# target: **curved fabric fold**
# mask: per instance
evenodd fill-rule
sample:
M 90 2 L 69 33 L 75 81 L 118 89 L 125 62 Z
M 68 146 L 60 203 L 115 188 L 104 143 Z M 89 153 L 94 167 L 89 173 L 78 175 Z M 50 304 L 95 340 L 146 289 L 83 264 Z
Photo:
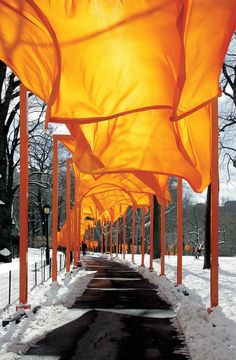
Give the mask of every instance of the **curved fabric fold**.
M 176 112 L 172 118 L 176 120 L 188 115 L 211 102 L 213 99 L 221 94 L 219 87 L 219 78 L 225 55 L 234 31 L 236 28 L 236 4 L 235 0 L 189 0 L 184 2 L 184 10 L 185 16 L 183 34 L 183 39 L 184 53 L 183 58 L 185 62 L 185 79 L 183 83 L 183 87 L 179 98 L 176 96 L 174 105 Z
M 92 124 L 74 125 L 68 125 L 70 132 L 76 139 L 78 146 L 73 156 L 75 162 L 84 169 L 87 163 L 83 163 L 83 150 L 82 141 L 80 141 L 81 130 L 87 142 L 86 149 L 90 148 L 91 155 L 97 158 L 104 166 L 99 168 L 94 163 L 93 174 L 118 173 L 123 173 L 139 171 L 147 172 L 147 179 L 152 176 L 151 173 L 163 175 L 171 175 L 181 177 L 186 179 L 195 191 L 199 191 L 205 181 L 188 153 L 182 151 L 181 138 L 176 131 L 174 123 L 169 121 L 170 112 L 167 110 L 151 110 L 145 113 L 130 114 L 111 121 L 106 121 Z
M 46 16 L 34 2 L 29 0 L 24 1 L 4 0 L 0 0 L 0 59 L 7 64 L 18 77 L 28 90 L 32 92 L 47 103 L 50 113 L 50 108 L 58 94 L 60 82 L 61 66 L 61 59 L 58 44 L 53 30 Z

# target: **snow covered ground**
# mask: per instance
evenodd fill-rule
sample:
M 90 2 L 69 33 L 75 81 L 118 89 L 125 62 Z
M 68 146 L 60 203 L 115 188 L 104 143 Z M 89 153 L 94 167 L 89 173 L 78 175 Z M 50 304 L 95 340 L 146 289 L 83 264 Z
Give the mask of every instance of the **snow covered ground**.
M 12 263 L 0 263 L 0 309 L 5 308 L 9 303 L 13 303 L 18 299 L 19 293 L 19 259 L 13 259 Z M 45 248 L 38 249 L 34 248 L 29 248 L 28 253 L 28 291 L 31 291 L 36 285 L 40 284 L 46 280 L 51 277 L 50 270 L 50 266 L 45 266 Z M 65 257 L 63 253 L 58 252 L 58 270 L 64 268 Z M 52 256 L 52 254 L 49 255 Z
M 220 272 L 219 282 L 220 296 L 220 306 L 214 309 L 212 313 L 208 314 L 207 309 L 210 303 L 209 296 L 209 270 L 202 270 L 203 259 L 196 260 L 192 257 L 183 257 L 183 282 L 185 286 L 175 286 L 176 276 L 176 256 L 166 256 L 166 276 L 159 277 L 160 265 L 159 261 L 154 261 L 154 272 L 148 272 L 149 256 L 145 254 L 145 262 L 146 268 L 139 267 L 141 260 L 140 255 L 135 256 L 136 265 L 130 264 L 131 255 L 126 255 L 126 260 L 122 260 L 120 255 L 119 261 L 127 263 L 138 268 L 141 274 L 159 286 L 160 295 L 171 303 L 176 311 L 177 316 L 173 323 L 176 328 L 180 325 L 185 335 L 190 352 L 192 360 L 236 360 L 236 258 L 219 258 Z M 83 311 L 79 310 L 73 311 L 67 309 L 84 290 L 93 276 L 93 272 L 88 272 L 81 270 L 68 275 L 60 274 L 57 284 L 50 286 L 51 280 L 35 288 L 29 295 L 29 302 L 32 306 L 41 305 L 41 309 L 34 315 L 30 310 L 28 316 L 19 325 L 11 324 L 4 328 L 0 328 L 0 360 L 10 360 L 19 358 L 20 354 L 25 352 L 30 346 L 46 335 L 46 333 L 57 327 L 82 315 Z M 15 311 L 15 306 L 12 306 L 0 314 L 0 321 Z M 3 266 L 10 265 L 0 265 L 0 280 Z M 189 295 L 184 295 L 183 291 Z
M 203 270 L 203 257 L 196 261 L 194 257 L 188 256 L 183 257 L 183 285 L 176 287 L 176 266 L 177 260 L 176 256 L 165 256 L 166 268 L 166 276 L 159 276 L 160 272 L 160 260 L 154 261 L 154 272 L 150 273 L 148 269 L 149 265 L 149 256 L 145 254 L 145 264 L 146 268 L 139 268 L 139 272 L 145 277 L 159 286 L 161 296 L 170 302 L 176 310 L 177 314 L 177 322 L 176 326 L 180 325 L 184 333 L 191 356 L 192 360 L 236 360 L 236 257 L 219 257 L 219 306 L 208 315 L 207 309 L 210 305 L 210 270 Z M 141 255 L 135 255 L 135 265 L 130 265 L 136 267 L 141 264 Z M 126 255 L 126 260 L 118 259 L 122 262 L 131 261 L 131 255 Z M 190 295 L 185 296 L 183 291 Z

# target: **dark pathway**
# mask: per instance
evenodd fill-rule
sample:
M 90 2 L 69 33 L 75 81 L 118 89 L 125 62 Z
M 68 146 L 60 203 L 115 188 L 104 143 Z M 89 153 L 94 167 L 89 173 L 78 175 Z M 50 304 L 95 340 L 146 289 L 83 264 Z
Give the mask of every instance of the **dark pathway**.
M 56 329 L 47 335 L 45 339 L 38 342 L 36 347 L 30 349 L 22 359 L 60 359 L 67 360 L 71 359 L 86 360 L 152 360 L 156 359 L 171 360 L 190 359 L 186 347 L 180 340 L 181 336 L 171 324 L 171 320 L 175 315 L 173 309 L 157 295 L 157 287 L 142 278 L 139 273 L 121 264 L 101 258 L 93 258 L 85 257 L 82 266 L 88 270 L 97 270 L 95 276 L 82 296 L 78 297 L 70 312 L 84 310 L 84 314 L 78 318 Z

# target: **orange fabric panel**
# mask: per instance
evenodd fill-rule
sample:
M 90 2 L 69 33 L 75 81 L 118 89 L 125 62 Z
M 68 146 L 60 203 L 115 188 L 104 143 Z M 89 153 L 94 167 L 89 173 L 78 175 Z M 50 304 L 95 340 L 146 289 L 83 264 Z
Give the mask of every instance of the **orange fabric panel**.
M 58 93 L 61 67 L 60 64 L 59 47 L 52 29 L 45 14 L 37 7 L 33 1 L 0 0 L 0 59 L 8 65 L 20 79 L 27 88 L 47 103 L 52 104 L 55 98 Z
M 22 81 L 25 86 L 47 102 L 57 77 L 57 87 L 54 91 L 55 102 L 49 110 L 52 121 L 65 121 L 69 119 L 75 119 L 81 121 L 94 121 L 104 118 L 116 117 L 118 114 L 160 107 L 168 108 L 172 107 L 179 65 L 181 41 L 178 28 L 176 23 L 181 9 L 181 0 L 144 0 L 132 1 L 82 0 L 78 1 L 60 0 L 51 1 L 47 0 L 8 0 L 0 0 L 1 11 L 0 20 L 1 26 L 0 41 L 3 45 L 0 49 L 0 57 L 12 68 Z
M 134 173 L 141 170 L 136 176 L 147 184 L 162 199 L 166 197 L 165 190 L 168 174 L 185 178 L 195 191 L 202 191 L 210 181 L 209 168 L 210 151 L 209 144 L 210 122 L 209 110 L 207 106 L 175 124 L 169 122 L 172 106 L 176 108 L 179 119 L 202 106 L 218 94 L 218 79 L 224 56 L 236 23 L 236 7 L 235 0 L 160 0 L 118 1 L 96 0 L 66 1 L 30 0 L 24 1 L 0 0 L 0 58 L 8 64 L 19 77 L 26 87 L 47 102 L 49 110 L 48 116 L 58 122 L 72 120 L 68 125 L 78 145 L 71 142 L 67 144 L 80 170 L 97 176 L 114 172 Z M 113 120 L 78 126 L 73 123 L 95 121 L 109 118 Z M 160 174 L 158 180 L 153 177 L 153 173 Z
M 211 159 L 211 105 L 206 105 L 190 115 L 174 123 L 175 128 L 178 136 L 181 140 L 179 144 L 180 148 L 183 153 L 187 153 L 193 164 L 200 174 L 202 179 L 200 188 L 194 189 L 199 192 L 203 191 L 207 187 L 211 181 L 210 179 Z
M 153 172 L 158 174 L 178 176 L 185 178 L 190 184 L 194 190 L 199 190 L 202 186 L 203 180 L 201 175 L 194 165 L 189 155 L 180 151 L 180 144 L 182 139 L 178 138 L 174 123 L 169 121 L 170 112 L 167 110 L 149 110 L 151 111 L 141 112 L 120 117 L 115 120 L 105 121 L 92 124 L 77 125 L 73 125 L 67 126 L 78 142 L 78 146 L 73 158 L 76 163 L 84 169 L 86 165 L 83 156 L 83 148 L 79 139 L 81 134 L 81 128 L 85 136 L 89 145 L 91 153 L 103 163 L 103 167 L 97 168 L 95 163 L 93 174 L 100 174 L 120 172 L 133 172 L 138 171 Z
M 178 107 L 177 115 L 181 116 L 210 100 L 218 94 L 218 79 L 224 56 L 236 24 L 236 7 L 235 0 L 158 0 L 121 1 L 93 0 L 82 0 L 78 2 L 65 0 L 26 0 L 0 0 L 0 58 L 8 64 L 19 77 L 26 87 L 49 104 L 49 116 L 56 121 L 78 120 L 83 121 L 96 121 L 103 118 L 115 117 L 119 114 L 150 109 Z M 179 106 L 178 100 L 182 89 Z M 184 72 L 187 76 L 184 83 Z
M 95 194 L 97 195 L 89 196 L 89 195 L 84 198 L 82 202 L 83 212 L 84 214 L 85 209 L 89 209 L 88 208 L 92 209 L 92 214 L 95 214 L 96 202 L 95 204 L 94 199 L 95 197 L 97 201 L 99 201 L 102 206 L 103 206 L 104 210 L 102 213 L 96 214 L 99 216 L 104 216 L 105 214 L 109 214 L 110 208 L 111 208 L 115 205 L 123 205 L 127 207 L 133 204 L 132 203 L 132 202 L 127 194 L 118 190 L 112 189 L 113 190 L 108 190 L 101 193 Z M 107 216 L 110 218 L 110 215 Z
M 98 194 L 88 195 L 84 198 L 82 202 L 83 212 L 84 219 L 87 214 L 95 217 L 94 214 L 98 215 L 98 217 L 105 216 L 114 219 L 113 222 L 120 216 L 124 215 L 127 210 L 129 206 L 133 206 L 135 202 L 135 207 L 140 207 L 145 205 L 148 206 L 149 204 L 149 198 L 148 194 L 142 193 L 138 193 L 132 192 L 130 195 L 120 190 L 116 189 L 111 189 L 107 188 L 107 190 L 102 192 L 96 193 Z M 105 211 L 96 213 L 95 209 L 97 205 L 97 200 L 103 208 Z
M 114 190 L 119 189 L 123 191 L 127 191 L 133 196 L 133 192 L 138 193 L 149 193 L 156 194 L 157 198 L 160 203 L 171 201 L 171 198 L 167 188 L 168 184 L 168 176 L 159 175 L 155 175 L 151 173 L 145 176 L 142 172 L 130 173 L 125 173 L 105 174 L 101 176 L 96 179 L 95 180 L 93 176 L 79 172 L 77 166 L 73 161 L 72 165 L 76 176 L 79 176 L 79 189 L 77 201 L 79 201 L 87 194 L 91 195 L 94 194 L 101 193 L 109 189 L 113 188 Z M 147 181 L 146 179 L 150 179 Z
M 181 41 L 177 25 L 177 21 L 181 7 L 181 0 L 141 0 L 135 1 L 81 0 L 77 2 L 65 0 L 56 1 L 37 0 L 36 3 L 47 16 L 57 37 L 61 55 L 61 76 L 60 89 L 57 100 L 51 110 L 51 121 L 64 121 L 68 119 L 75 119 L 79 121 L 94 121 L 104 118 L 114 117 L 118 114 L 160 107 L 171 108 L 176 84 L 176 79 L 179 67 L 180 49 Z
M 233 33 L 236 28 L 236 4 L 235 0 L 189 0 L 184 2 L 185 12 L 185 20 L 183 38 L 183 42 L 185 53 L 185 68 L 186 76 L 179 103 L 177 106 L 177 117 L 185 116 L 191 111 L 211 100 L 220 93 L 218 81 L 223 62 Z

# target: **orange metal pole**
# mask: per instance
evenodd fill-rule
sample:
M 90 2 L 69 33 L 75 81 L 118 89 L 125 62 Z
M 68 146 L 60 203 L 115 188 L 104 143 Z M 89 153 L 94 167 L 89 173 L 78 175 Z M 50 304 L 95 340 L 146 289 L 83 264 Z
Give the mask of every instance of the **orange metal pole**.
M 89 251 L 91 251 L 91 227 L 92 226 L 88 225 L 88 229 L 89 239 Z
M 58 142 L 54 135 L 53 144 L 53 172 L 52 179 L 53 183 L 52 196 L 52 281 L 57 281 L 57 241 L 58 219 Z
M 103 245 L 103 243 L 104 229 L 103 218 L 101 218 L 101 252 L 103 255 L 104 250 Z
M 105 221 L 105 252 L 107 255 L 107 248 L 108 236 L 107 225 L 107 221 Z
M 145 234 L 145 209 L 143 205 L 142 210 L 142 233 L 141 250 L 141 266 L 144 267 L 145 267 L 144 262 L 144 250 Z
M 71 225 L 71 230 L 70 245 L 70 249 L 73 256 L 72 257 L 72 261 L 73 263 L 74 249 L 74 208 L 72 208 L 70 209 Z
M 80 256 L 81 240 L 81 203 L 79 203 L 78 208 L 78 215 L 77 213 L 78 217 L 77 230 L 78 237 L 77 239 L 78 249 L 78 263 L 80 264 L 81 259 Z
M 67 159 L 66 164 L 67 171 L 66 178 L 66 215 L 67 229 L 67 233 L 66 252 L 66 271 L 67 273 L 70 272 L 70 250 L 71 230 L 71 223 L 70 204 L 70 159 Z
M 123 217 L 123 228 L 124 226 L 123 232 L 124 230 L 123 237 L 123 259 L 125 259 L 125 255 L 126 249 L 125 250 L 126 242 L 126 212 Z
M 20 255 L 19 294 L 19 300 L 20 304 L 16 308 L 27 308 L 31 307 L 27 304 L 28 282 L 28 218 L 28 132 L 27 109 L 27 90 L 21 82 L 20 87 Z
M 165 275 L 165 248 L 166 232 L 165 228 L 166 224 L 166 220 L 165 211 L 166 210 L 164 205 L 162 205 L 161 208 L 161 274 L 159 275 Z
M 73 249 L 74 254 L 73 261 L 74 261 L 73 263 L 75 268 L 77 265 L 77 242 L 78 238 L 77 240 L 78 233 L 77 229 L 78 223 L 78 217 L 77 204 L 76 206 L 75 204 L 73 213 L 74 217 L 73 215 L 74 225 L 74 230 L 73 243 L 74 249 Z
M 94 248 L 95 234 L 95 221 L 93 220 L 92 235 L 93 246 L 93 250 L 94 252 Z
M 110 226 L 110 255 L 112 258 L 112 252 L 113 254 L 112 249 L 113 240 L 112 237 L 112 232 L 113 222 L 111 219 Z
M 153 272 L 153 236 L 154 228 L 153 230 L 154 223 L 153 225 L 154 219 L 154 210 L 153 195 L 151 194 L 149 195 L 150 207 L 150 262 L 149 271 Z
M 132 261 L 134 264 L 134 251 L 135 235 L 135 228 L 136 214 L 136 210 L 135 206 L 133 206 L 132 211 L 132 250 L 131 248 L 132 254 Z
M 177 194 L 177 285 L 182 284 L 182 263 L 183 243 L 183 219 L 182 198 L 182 179 L 178 177 Z
M 116 257 L 118 257 L 119 247 L 119 237 L 118 239 L 119 233 L 119 217 L 116 221 Z
M 211 170 L 211 275 L 210 279 L 211 285 L 211 307 L 218 306 L 218 247 L 218 213 L 219 181 L 218 158 L 218 99 L 215 99 L 212 105 L 212 138 L 211 145 L 212 149 Z

